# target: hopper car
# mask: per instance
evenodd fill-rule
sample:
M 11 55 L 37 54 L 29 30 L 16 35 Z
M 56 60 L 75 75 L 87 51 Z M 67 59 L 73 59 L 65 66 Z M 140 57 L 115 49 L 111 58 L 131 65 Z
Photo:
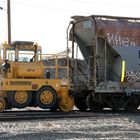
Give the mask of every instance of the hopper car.
M 130 110 L 132 111 L 137 110 L 140 104 L 140 18 L 122 17 L 107 16 L 97 15 L 93 15 L 89 16 L 72 16 L 73 19 L 70 23 L 68 31 L 69 39 L 72 43 L 73 53 L 75 53 L 75 43 L 77 44 L 83 56 L 85 63 L 83 69 L 87 69 L 87 72 L 85 73 L 87 81 L 81 82 L 78 78 L 79 73 L 75 72 L 77 69 L 78 65 L 73 69 L 74 73 L 74 78 L 73 82 L 71 86 L 75 97 L 74 99 L 76 107 L 83 111 L 84 111 L 88 108 L 94 112 L 103 110 L 105 108 L 110 108 L 113 110 L 123 109 L 124 110 Z

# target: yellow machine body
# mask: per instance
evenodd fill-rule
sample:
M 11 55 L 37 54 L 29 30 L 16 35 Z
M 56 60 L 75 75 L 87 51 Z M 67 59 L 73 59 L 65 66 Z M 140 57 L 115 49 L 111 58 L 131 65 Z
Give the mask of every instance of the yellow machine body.
M 35 91 L 39 90 L 42 86 L 50 86 L 54 88 L 55 90 L 56 92 L 57 90 L 58 95 L 61 96 L 61 88 L 64 88 L 64 86 L 67 90 L 68 92 L 68 85 L 62 85 L 62 80 L 58 79 L 45 79 L 47 80 L 43 79 L 4 79 L 2 80 L 1 78 L 1 82 L 0 85 L 1 83 L 0 90 L 3 91 L 16 91 L 14 90 L 18 91 L 21 90 L 31 91 Z M 68 81 L 67 80 L 64 82 L 68 84 Z
M 38 62 L 34 63 L 35 62 L 30 62 L 30 66 L 28 63 L 12 63 L 12 72 L 11 74 L 13 78 L 43 78 L 44 74 L 44 67 L 42 62 Z
M 58 104 L 57 108 L 60 108 L 60 110 L 67 112 L 72 110 L 74 105 L 73 100 L 70 96 L 69 93 L 69 83 L 68 78 L 64 78 L 60 79 L 58 77 L 58 70 L 59 68 L 68 70 L 69 66 L 59 66 L 58 63 L 58 56 L 56 55 L 52 55 L 48 57 L 54 60 L 56 64 L 49 66 L 51 65 L 44 65 L 43 60 L 42 61 L 43 56 L 41 52 L 41 47 L 38 46 L 27 42 L 19 42 L 12 45 L 4 44 L 1 48 L 3 52 L 2 51 L 1 59 L 0 64 L 1 62 L 0 77 L 0 112 L 1 112 L 6 109 L 4 104 L 11 104 L 12 107 L 22 108 L 28 106 L 29 105 L 21 104 L 29 100 L 33 99 L 29 99 L 35 97 L 40 107 L 44 108 L 48 105 L 48 109 L 54 107 L 54 105 Z M 22 54 L 22 58 L 24 56 L 26 51 L 33 51 L 32 57 L 28 62 L 26 61 L 20 61 L 19 54 L 20 51 L 25 52 Z M 54 69 L 54 78 L 47 77 L 46 71 L 52 69 Z M 8 103 L 4 100 L 8 98 L 12 101 Z M 13 53 L 6 54 L 9 50 Z M 28 56 L 32 54 L 30 53 L 29 52 Z M 30 105 L 31 104 L 33 103 L 30 101 Z M 32 96 L 28 95 L 32 94 Z M 53 104 L 52 106 L 50 105 Z

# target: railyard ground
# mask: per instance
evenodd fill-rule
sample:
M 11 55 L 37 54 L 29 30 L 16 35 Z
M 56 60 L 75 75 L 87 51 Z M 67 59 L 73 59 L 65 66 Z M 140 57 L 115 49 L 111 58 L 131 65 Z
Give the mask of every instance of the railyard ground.
M 116 114 L 106 113 L 108 114 L 100 113 L 93 113 L 93 117 L 87 118 L 79 118 L 73 119 L 75 118 L 69 119 L 71 118 L 65 119 L 56 119 L 50 120 L 52 119 L 34 120 L 27 120 L 13 121 L 0 122 L 0 140 L 55 140 L 53 139 L 61 140 L 65 139 L 74 140 L 82 140 L 103 139 L 140 139 L 140 112 L 136 115 L 130 114 Z

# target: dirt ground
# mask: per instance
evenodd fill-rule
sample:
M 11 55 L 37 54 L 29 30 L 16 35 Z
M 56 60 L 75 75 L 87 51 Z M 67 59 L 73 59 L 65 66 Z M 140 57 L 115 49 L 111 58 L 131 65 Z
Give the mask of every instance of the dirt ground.
M 55 139 L 60 140 L 64 139 L 75 140 L 106 139 L 140 139 L 140 115 L 116 115 L 111 117 L 110 115 L 98 114 L 97 117 L 94 113 L 94 117 L 88 118 L 67 119 L 47 120 L 29 120 L 23 121 L 4 122 L 0 122 L 0 140 L 53 140 Z

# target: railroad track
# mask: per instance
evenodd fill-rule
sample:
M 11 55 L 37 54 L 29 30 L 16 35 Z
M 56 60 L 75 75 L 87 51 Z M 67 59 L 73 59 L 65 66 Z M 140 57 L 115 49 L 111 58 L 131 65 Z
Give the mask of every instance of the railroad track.
M 92 117 L 93 112 L 92 114 L 92 112 L 88 112 L 88 114 L 87 114 L 84 112 L 75 111 L 67 113 L 66 112 L 54 111 L 55 112 L 47 111 L 6 111 L 8 112 L 0 113 L 0 121 L 16 120 L 22 120 L 37 119 L 50 119 L 65 118 L 72 118 L 87 117 Z
M 115 117 L 132 116 L 140 116 L 140 110 L 138 110 L 134 112 L 119 111 L 105 110 L 101 112 L 97 113 L 94 113 L 89 111 L 83 112 L 79 112 L 81 111 L 75 110 L 73 111 L 68 113 L 56 111 L 53 112 L 49 111 L 43 111 L 37 110 L 39 111 L 7 111 L 3 113 L 0 113 L 0 121 L 10 121 L 25 120 L 42 119 L 60 119 L 77 118 L 102 118 L 111 117 L 109 118 Z

